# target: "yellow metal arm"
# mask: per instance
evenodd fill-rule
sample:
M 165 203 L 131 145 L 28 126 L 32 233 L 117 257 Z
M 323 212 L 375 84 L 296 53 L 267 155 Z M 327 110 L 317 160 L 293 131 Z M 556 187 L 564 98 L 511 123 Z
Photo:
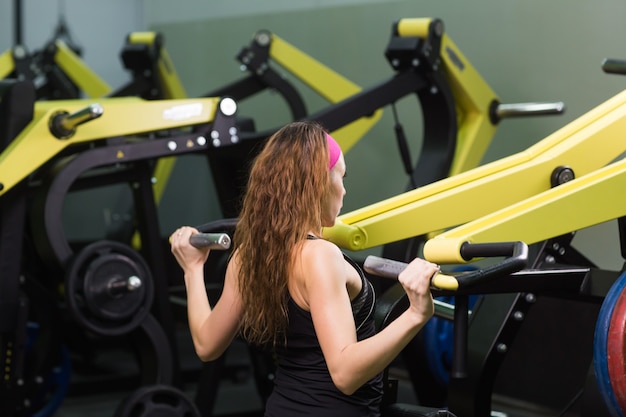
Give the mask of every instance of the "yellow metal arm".
M 47 44 L 44 50 L 36 54 L 45 56 L 44 61 L 52 60 L 67 77 L 82 91 L 90 98 L 106 96 L 111 90 L 108 84 L 89 68 L 73 50 L 66 45 L 62 40 L 56 40 Z M 22 58 L 32 60 L 34 59 L 27 55 L 26 50 L 20 46 L 6 51 L 0 55 L 0 78 L 4 79 L 12 74 L 16 69 L 13 54 L 17 52 Z M 44 71 L 41 68 L 36 71 Z M 50 53 L 50 57 L 46 56 Z
M 161 89 L 164 99 L 183 99 L 188 96 L 167 51 L 163 45 L 160 36 L 157 32 L 133 32 L 128 37 L 127 42 L 130 44 L 144 44 L 150 47 L 158 49 L 158 60 L 156 66 Z M 157 162 L 154 171 L 154 176 L 157 180 L 153 186 L 155 199 L 158 205 L 162 198 L 175 165 L 177 159 L 173 158 L 160 158 Z
M 92 100 L 74 100 L 44 101 L 36 103 L 33 120 L 0 155 L 0 196 L 65 149 L 73 145 L 91 142 L 107 138 L 131 135 L 168 129 L 180 128 L 197 124 L 209 123 L 214 119 L 219 98 L 209 98 L 174 100 L 157 100 L 149 101 L 132 97 Z M 103 115 L 79 127 L 73 136 L 65 139 L 56 137 L 51 133 L 50 124 L 54 117 L 61 113 L 75 113 L 92 104 L 100 104 L 103 109 Z M 120 155 L 121 162 L 125 155 Z
M 75 54 L 62 40 L 56 40 L 52 45 L 55 49 L 54 60 L 67 76 L 90 98 L 103 97 L 111 92 L 110 86 L 86 65 L 77 54 Z
M 127 44 L 144 44 L 159 51 L 157 55 L 158 59 L 156 67 L 157 67 L 159 80 L 163 93 L 163 98 L 168 99 L 182 99 L 187 97 L 186 92 L 166 49 L 162 44 L 161 36 L 156 32 L 134 32 L 128 35 Z
M 626 158 L 617 162 L 500 210 L 448 231 L 426 242 L 423 255 L 432 262 L 447 263 L 465 263 L 459 253 L 459 248 L 465 242 L 477 243 L 500 242 L 516 239 L 531 244 L 618 218 L 626 215 L 626 193 L 621 192 L 626 185 Z
M 0 78 L 4 79 L 13 72 L 14 68 L 14 62 L 12 52 L 12 50 L 7 50 L 0 55 Z
M 331 103 L 337 103 L 361 91 L 361 87 L 354 83 L 335 71 L 304 53 L 275 34 L 271 34 L 270 57 L 278 64 L 295 76 L 302 82 Z M 350 148 L 362 138 L 378 121 L 382 116 L 383 109 L 379 109 L 368 117 L 363 117 L 332 132 L 344 152 L 348 152 Z
M 450 38 L 440 27 L 441 39 L 441 44 L 439 52 L 445 75 L 455 99 L 458 123 L 459 128 L 455 153 L 449 175 L 451 176 L 475 167 L 479 165 L 495 133 L 497 126 L 495 121 L 490 118 L 493 107 L 499 102 L 499 98 Z M 397 23 L 397 30 L 400 37 L 418 37 L 424 39 L 428 39 L 433 18 L 404 18 Z
M 577 176 L 583 176 L 603 167 L 617 158 L 626 150 L 626 145 L 617 139 L 626 128 L 626 90 L 603 103 L 526 150 L 519 153 L 437 182 L 340 216 L 338 225 L 323 232 L 326 237 L 347 249 L 360 250 L 456 226 L 473 220 L 548 190 L 551 186 L 550 179 L 554 169 L 560 166 L 569 166 Z

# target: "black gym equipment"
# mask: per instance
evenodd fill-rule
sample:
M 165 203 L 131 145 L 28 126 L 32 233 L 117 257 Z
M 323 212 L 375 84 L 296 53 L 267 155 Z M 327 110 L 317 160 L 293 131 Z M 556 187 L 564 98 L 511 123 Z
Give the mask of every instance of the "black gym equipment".
M 454 332 L 453 359 L 450 374 L 446 407 L 458 416 L 475 416 L 486 417 L 492 415 L 492 395 L 498 391 L 498 371 L 507 372 L 505 359 L 514 352 L 515 345 L 524 344 L 524 327 L 530 318 L 531 310 L 542 296 L 559 300 L 575 300 L 597 306 L 604 299 L 607 289 L 616 281 L 616 273 L 591 267 L 577 267 L 559 263 L 560 259 L 552 260 L 551 267 L 534 263 L 529 269 L 524 269 L 530 258 L 538 256 L 541 260 L 548 253 L 529 254 L 529 249 L 519 242 L 510 243 L 476 244 L 465 243 L 461 249 L 465 259 L 470 260 L 474 257 L 497 257 L 505 253 L 509 244 L 509 251 L 517 254 L 479 270 L 449 273 L 458 280 L 456 289 L 437 289 L 437 279 L 433 280 L 433 295 L 447 295 L 455 298 L 453 314 Z M 566 380 L 571 376 L 555 375 L 562 385 L 571 390 L 566 393 L 576 398 L 581 397 L 580 388 L 584 383 L 586 392 L 582 393 L 583 400 L 587 400 L 586 409 L 579 415 L 608 416 L 608 411 L 602 401 L 589 401 L 595 395 L 593 383 L 585 382 L 587 368 L 583 367 L 583 375 L 576 375 L 573 381 Z M 397 285 L 379 300 L 378 321 L 390 320 L 408 307 L 408 301 Z M 396 271 L 403 269 L 405 264 L 383 258 L 367 257 L 364 266 L 370 273 L 388 275 L 386 264 L 395 265 Z M 476 294 L 486 295 L 479 307 L 470 311 L 467 302 L 469 296 Z M 585 363 L 589 366 L 589 343 L 580 337 L 577 349 L 582 356 L 587 355 Z M 553 386 L 546 395 L 560 396 L 565 387 Z M 521 377 L 518 381 L 509 381 L 519 390 L 525 391 L 525 383 Z M 553 339 L 541 340 L 539 345 L 554 342 L 560 334 Z M 580 363 L 573 360 L 569 365 L 574 369 L 579 369 Z M 572 352 L 561 351 L 570 360 Z M 585 323 L 579 323 L 578 330 L 582 332 Z M 517 368 L 518 376 L 523 376 L 525 372 Z M 525 363 L 519 365 L 533 368 L 533 364 Z M 595 323 L 593 314 L 590 322 Z
M 201 414 L 195 405 L 184 392 L 170 385 L 159 384 L 142 386 L 123 399 L 113 414 L 114 417 L 151 417 L 155 416 L 164 417 L 201 417 Z
M 0 203 L 0 245 L 2 330 L 0 339 L 3 363 L 11 365 L 3 368 L 2 415 L 31 415 L 38 406 L 43 410 L 59 404 L 68 387 L 58 382 L 53 402 L 43 406 L 38 398 L 50 398 L 49 393 L 41 396 L 35 388 L 54 376 L 45 366 L 31 379 L 30 358 L 46 353 L 52 357 L 44 362 L 50 367 L 65 363 L 60 356 L 54 357 L 57 347 L 62 351 L 64 341 L 68 341 L 77 354 L 81 354 L 83 340 L 93 339 L 92 345 L 108 345 L 101 340 L 124 337 L 135 350 L 140 375 L 132 380 L 140 384 L 154 383 L 177 384 L 180 378 L 173 322 L 170 309 L 162 243 L 157 223 L 151 184 L 151 160 L 160 156 L 193 152 L 188 145 L 190 140 L 201 146 L 199 128 L 196 133 L 183 132 L 166 138 L 136 137 L 125 143 L 119 139 L 106 146 L 73 147 L 40 169 L 51 173 L 37 178 L 36 174 L 5 190 Z M 142 240 L 141 250 L 119 242 L 104 240 L 87 243 L 69 241 L 63 234 L 54 234 L 55 227 L 63 231 L 61 212 L 65 195 L 71 191 L 115 183 L 131 183 L 140 216 L 137 226 Z M 33 118 L 34 90 L 32 83 L 12 80 L 2 82 L 7 87 L 0 103 L 0 124 L 5 149 Z M 31 280 L 42 282 L 50 291 L 50 299 L 60 313 L 66 312 L 85 329 L 85 336 L 58 328 L 68 318 L 61 314 L 56 327 L 40 320 L 38 334 L 52 334 L 51 346 L 43 350 L 40 343 L 34 351 L 28 345 L 28 320 L 43 304 L 37 301 L 32 290 L 25 286 Z M 218 134 L 227 135 L 232 122 L 218 116 L 208 127 Z M 62 123 L 77 113 L 65 113 L 60 122 L 63 127 L 78 130 L 91 118 L 67 125 Z M 92 383 L 80 383 L 79 391 Z M 171 149 L 173 144 L 179 148 L 177 152 Z M 64 293 L 66 302 L 58 297 Z M 128 158 L 120 162 L 121 154 Z
M 469 364 L 468 336 L 470 315 L 469 310 L 469 295 L 489 293 L 492 286 L 498 287 L 504 281 L 510 279 L 510 275 L 522 270 L 528 263 L 528 247 L 522 242 L 500 242 L 489 244 L 465 244 L 462 250 L 465 258 L 469 260 L 476 258 L 497 258 L 504 257 L 504 260 L 477 270 L 463 272 L 445 276 L 437 274 L 432 278 L 433 296 L 444 294 L 455 296 L 455 306 L 453 311 L 454 333 L 453 355 L 451 369 L 451 380 L 467 380 Z M 438 407 L 418 407 L 397 403 L 397 382 L 390 379 L 387 371 L 384 378 L 387 387 L 383 409 L 383 417 L 400 416 L 412 416 L 419 417 L 425 415 L 454 415 L 465 416 L 466 414 L 450 406 L 442 405 Z M 394 286 L 379 299 L 375 313 L 378 328 L 384 328 L 408 307 L 408 300 L 399 286 Z M 394 279 L 406 267 L 405 263 L 385 258 L 370 256 L 365 259 L 364 268 L 369 274 Z M 481 380 L 481 389 L 491 390 L 489 384 Z
M 75 319 L 88 330 L 103 336 L 118 336 L 128 333 L 138 327 L 150 312 L 154 295 L 154 289 L 149 266 L 137 251 L 129 246 L 119 242 L 102 240 L 89 244 L 80 250 L 72 259 L 66 273 L 65 286 L 65 296 L 69 310 Z

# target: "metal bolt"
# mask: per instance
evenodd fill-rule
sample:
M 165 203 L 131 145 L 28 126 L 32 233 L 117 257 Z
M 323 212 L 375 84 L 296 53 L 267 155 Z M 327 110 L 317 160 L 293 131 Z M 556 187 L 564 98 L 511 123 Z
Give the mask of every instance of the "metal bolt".
M 506 353 L 508 349 L 508 347 L 507 345 L 503 343 L 499 343 L 496 348 L 497 352 L 502 353 Z
M 170 151 L 175 151 L 177 148 L 177 143 L 174 141 L 168 141 L 167 146 Z
M 529 303 L 535 303 L 536 301 L 536 297 L 535 295 L 531 293 L 527 293 L 525 296 L 525 301 Z
M 513 318 L 518 321 L 522 321 L 524 318 L 524 313 L 520 311 L 515 311 L 513 314 Z
M 224 98 L 220 103 L 220 109 L 223 114 L 227 116 L 231 116 L 234 115 L 237 109 L 237 105 L 235 101 L 231 98 Z
M 260 65 L 256 71 L 257 76 L 258 75 L 262 75 L 267 71 L 268 67 L 268 65 L 264 63 Z
M 269 45 L 271 38 L 267 32 L 260 32 L 256 35 L 255 39 L 258 44 L 262 46 L 266 46 Z
M 206 138 L 204 136 L 200 136 L 196 139 L 196 143 L 200 146 L 205 146 L 207 142 Z
M 132 276 L 128 278 L 128 283 L 127 287 L 129 291 L 131 291 L 135 290 L 140 287 L 141 287 L 142 283 L 141 279 L 136 276 Z
M 142 283 L 141 279 L 136 276 L 130 276 L 127 280 L 122 279 L 115 281 L 110 282 L 108 286 L 109 293 L 114 296 L 133 291 L 141 287 Z
M 434 27 L 434 33 L 439 37 L 443 35 L 444 29 L 444 25 L 442 21 L 438 21 Z
M 13 50 L 13 52 L 14 56 L 18 59 L 22 59 L 26 57 L 27 53 L 26 54 L 26 50 L 23 46 L 19 45 L 16 45 Z

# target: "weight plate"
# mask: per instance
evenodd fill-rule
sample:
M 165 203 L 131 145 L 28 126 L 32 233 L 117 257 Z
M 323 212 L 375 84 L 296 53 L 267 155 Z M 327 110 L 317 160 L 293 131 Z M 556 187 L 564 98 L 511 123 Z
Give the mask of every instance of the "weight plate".
M 616 302 L 620 297 L 626 286 L 626 273 L 623 273 L 616 281 L 609 290 L 603 302 L 599 312 L 594 333 L 593 356 L 594 370 L 600 393 L 613 417 L 624 417 L 624 413 L 621 409 L 614 392 L 611 383 L 608 366 L 608 352 L 607 352 L 611 320 Z
M 128 320 L 142 306 L 145 295 L 145 285 L 141 285 L 131 290 L 119 290 L 115 293 L 112 287 L 115 283 L 125 285 L 131 277 L 135 277 L 141 281 L 141 276 L 146 276 L 147 272 L 144 267 L 124 254 L 116 253 L 110 253 L 99 256 L 90 263 L 85 271 L 83 292 L 87 306 L 93 314 L 103 319 L 114 320 Z
M 65 281 L 65 296 L 69 310 L 78 323 L 94 333 L 105 336 L 118 336 L 134 330 L 144 319 L 150 311 L 154 289 L 149 267 L 137 251 L 125 244 L 118 242 L 103 240 L 88 244 L 73 257 L 66 272 Z M 131 290 L 124 289 L 130 277 L 137 278 L 142 284 Z
M 623 414 L 626 412 L 626 369 L 625 365 L 626 331 L 626 291 L 622 291 L 614 307 L 611 317 L 607 342 L 607 366 L 613 394 Z
M 199 410 L 193 402 L 180 390 L 172 386 L 160 384 L 141 387 L 133 392 L 121 402 L 115 410 L 114 417 L 201 417 Z

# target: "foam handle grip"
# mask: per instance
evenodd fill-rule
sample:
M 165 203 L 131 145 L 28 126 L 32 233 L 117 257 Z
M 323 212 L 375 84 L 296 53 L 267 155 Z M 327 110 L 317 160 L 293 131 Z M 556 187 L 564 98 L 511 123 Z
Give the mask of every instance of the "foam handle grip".
M 406 263 L 389 259 L 373 256 L 371 255 L 366 257 L 363 266 L 364 270 L 368 273 L 386 278 L 397 279 L 399 274 L 407 267 Z
M 208 248 L 214 250 L 225 250 L 229 249 L 231 244 L 231 240 L 228 234 L 222 233 L 197 233 L 190 236 L 189 243 L 193 246 L 197 248 Z
M 397 279 L 399 274 L 407 267 L 406 263 L 371 255 L 366 257 L 363 266 L 365 271 L 371 274 L 387 278 Z M 435 273 L 432 278 L 431 283 L 433 287 L 438 289 L 456 291 L 459 285 L 457 280 L 455 277 L 439 273 Z

